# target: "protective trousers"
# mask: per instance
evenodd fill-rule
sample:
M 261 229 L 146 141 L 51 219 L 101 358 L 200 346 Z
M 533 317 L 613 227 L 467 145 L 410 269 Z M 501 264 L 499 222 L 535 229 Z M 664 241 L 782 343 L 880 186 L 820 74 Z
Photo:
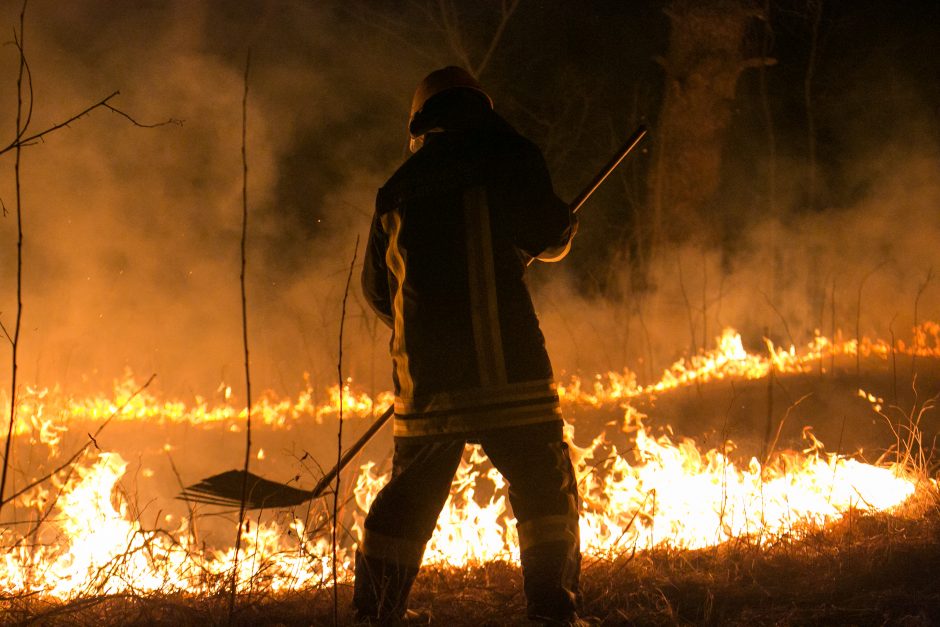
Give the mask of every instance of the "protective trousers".
M 580 556 L 576 481 L 566 444 L 562 441 L 560 424 L 551 423 L 490 431 L 476 440 L 509 485 L 509 499 L 517 521 L 528 616 L 563 619 L 573 615 L 577 604 Z M 392 478 L 376 497 L 366 518 L 363 542 L 356 555 L 354 605 L 359 616 L 393 621 L 404 614 L 408 595 L 441 510 L 449 494 L 452 480 L 461 459 L 466 441 L 462 440 L 419 442 L 406 438 L 396 438 Z

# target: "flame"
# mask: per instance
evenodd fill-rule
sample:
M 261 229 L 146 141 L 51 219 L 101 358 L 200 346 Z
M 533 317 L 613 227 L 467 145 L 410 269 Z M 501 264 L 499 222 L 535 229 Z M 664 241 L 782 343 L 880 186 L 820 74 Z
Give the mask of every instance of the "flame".
M 643 385 L 631 372 L 599 374 L 590 383 L 574 377 L 559 388 L 563 403 L 596 407 L 619 406 L 624 415 L 621 426 L 631 445 L 622 451 L 602 433 L 584 448 L 574 445 L 574 426 L 565 427 L 580 484 L 582 549 L 586 555 L 606 559 L 630 551 L 666 547 L 691 550 L 737 539 L 758 545 L 801 536 L 815 526 L 827 524 L 854 510 L 890 510 L 907 501 L 924 481 L 896 465 L 870 465 L 848 457 L 827 453 L 809 429 L 804 429 L 805 450 L 778 454 L 765 464 L 753 458 L 742 464 L 733 460 L 731 443 L 703 451 L 691 440 L 649 428 L 629 400 L 645 395 L 664 394 L 678 387 L 728 378 L 758 379 L 771 373 L 808 373 L 827 356 L 860 354 L 885 359 L 897 354 L 940 358 L 940 325 L 930 322 L 917 326 L 911 344 L 816 338 L 803 350 L 778 348 L 768 341 L 766 355 L 748 354 L 738 333 L 725 329 L 715 349 L 677 361 L 655 382 Z M 279 590 L 328 583 L 333 576 L 331 550 L 323 511 L 301 519 L 285 512 L 251 521 L 240 530 L 242 551 L 236 561 L 230 537 L 214 546 L 198 538 L 191 517 L 163 516 L 161 524 L 149 523 L 120 487 L 128 465 L 116 452 L 91 450 L 74 464 L 15 499 L 17 523 L 0 527 L 0 586 L 8 593 L 38 594 L 59 599 L 127 592 L 216 592 L 226 586 L 237 561 L 239 589 Z M 189 423 L 208 429 L 240 430 L 246 412 L 233 404 L 231 387 L 221 386 L 215 403 L 199 397 L 192 403 L 162 401 L 128 377 L 116 385 L 112 397 L 71 398 L 56 390 L 29 389 L 19 397 L 15 435 L 48 450 L 50 459 L 60 456 L 63 438 L 73 421 L 144 421 L 159 424 Z M 468 448 L 424 560 L 456 567 L 493 560 L 518 560 L 518 541 L 508 508 L 504 480 L 476 446 Z M 340 389 L 334 386 L 320 402 L 308 381 L 296 399 L 264 395 L 251 410 L 262 429 L 285 429 L 302 422 L 325 423 L 338 412 Z M 349 506 L 352 534 L 339 546 L 336 574 L 341 581 L 351 578 L 351 559 L 368 506 L 388 477 L 367 461 L 354 480 L 355 507 Z M 342 395 L 346 415 L 366 419 L 392 399 L 387 392 L 374 398 L 354 391 L 347 380 Z M 884 401 L 873 393 L 858 390 L 878 413 Z M 271 456 L 258 448 L 257 460 Z
M 205 550 L 194 545 L 185 519 L 173 530 L 147 530 L 133 517 L 117 486 L 126 469 L 127 463 L 116 453 L 101 452 L 90 465 L 76 466 L 76 478 L 56 487 L 62 490 L 54 506 L 55 515 L 50 524 L 43 525 L 33 538 L 4 536 L 5 553 L 0 570 L 0 585 L 5 591 L 37 592 L 58 598 L 126 592 L 173 592 L 216 589 L 226 581 L 234 563 L 234 547 L 223 550 Z M 288 586 L 327 581 L 330 577 L 329 548 L 323 539 L 305 542 L 298 548 L 289 538 L 305 536 L 302 522 L 295 520 L 288 524 L 289 533 L 277 523 L 266 523 L 243 531 L 239 578 L 242 590 L 264 581 L 267 588 L 276 591 Z M 40 491 L 22 502 L 42 511 L 50 495 L 49 491 Z M 340 555 L 340 563 L 346 572 L 350 567 L 345 548 Z

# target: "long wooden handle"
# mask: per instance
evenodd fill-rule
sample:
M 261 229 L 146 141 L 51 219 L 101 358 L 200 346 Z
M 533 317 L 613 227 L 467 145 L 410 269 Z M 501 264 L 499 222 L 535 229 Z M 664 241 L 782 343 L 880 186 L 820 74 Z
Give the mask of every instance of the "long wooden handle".
M 588 199 L 604 181 L 619 165 L 623 160 L 642 140 L 648 132 L 645 125 L 640 125 L 626 142 L 614 155 L 602 169 L 569 205 L 569 209 L 574 213 L 577 213 Z M 535 257 L 530 257 L 526 262 L 527 267 L 534 262 Z
M 394 405 L 390 405 L 385 411 L 352 446 L 345 451 L 341 457 L 338 463 L 323 476 L 310 492 L 310 499 L 319 497 L 334 480 L 337 475 L 343 470 L 394 414 Z
M 585 202 L 604 181 L 619 165 L 623 160 L 642 140 L 648 132 L 645 125 L 640 125 L 633 134 L 604 167 L 576 198 L 571 202 L 569 206 L 573 212 L 577 213 Z

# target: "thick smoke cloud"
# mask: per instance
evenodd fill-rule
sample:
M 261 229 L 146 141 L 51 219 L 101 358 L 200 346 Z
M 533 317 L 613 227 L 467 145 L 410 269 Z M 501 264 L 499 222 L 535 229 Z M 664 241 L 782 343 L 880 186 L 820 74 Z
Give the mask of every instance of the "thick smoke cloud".
M 241 104 L 246 53 L 251 50 L 248 136 L 250 227 L 248 290 L 253 373 L 258 387 L 294 391 L 306 370 L 318 389 L 334 381 L 342 293 L 357 236 L 366 236 L 375 190 L 405 156 L 404 123 L 413 86 L 429 69 L 457 61 L 441 33 L 424 32 L 422 42 L 405 45 L 369 5 L 301 2 L 193 2 L 113 3 L 86 0 L 64 3 L 32 2 L 27 14 L 26 43 L 35 93 L 34 130 L 44 129 L 118 89 L 114 104 L 145 124 L 176 117 L 185 123 L 144 130 L 107 110 L 98 110 L 23 152 L 25 250 L 22 373 L 26 383 L 100 389 L 128 368 L 142 380 L 156 371 L 162 388 L 175 394 L 211 394 L 222 380 L 240 388 L 242 366 L 239 260 L 241 213 Z M 631 292 L 626 262 L 611 262 L 624 297 L 584 297 L 583 283 L 569 278 L 569 266 L 593 251 L 576 249 L 568 264 L 536 270 L 536 299 L 558 373 L 630 368 L 650 377 L 689 346 L 709 346 L 723 326 L 736 326 L 754 346 L 765 333 L 782 343 L 807 341 L 816 328 L 829 333 L 835 289 L 835 326 L 854 333 L 858 289 L 863 288 L 862 334 L 909 333 L 915 298 L 931 267 L 940 273 L 937 111 L 899 82 L 897 98 L 869 106 L 900 121 L 877 148 L 853 139 L 867 132 L 847 120 L 840 130 L 846 165 L 839 181 L 855 190 L 821 213 L 800 210 L 800 156 L 781 147 L 778 157 L 780 215 L 767 216 L 739 199 L 741 214 L 751 216 L 734 254 L 691 246 L 663 250 L 651 267 L 650 292 Z M 388 388 L 387 333 L 370 314 L 359 293 L 356 271 L 348 309 L 345 363 L 350 374 L 365 387 Z M 10 329 L 14 318 L 15 216 L 0 220 L 0 319 Z M 17 64 L 15 48 L 7 45 L 0 56 L 0 117 L 4 138 L 12 138 Z M 12 212 L 15 196 L 12 153 L 0 160 L 0 197 Z M 940 286 L 931 283 L 919 301 L 919 319 L 938 318 Z M 524 103 L 524 85 L 503 85 L 493 71 L 497 102 Z M 598 241 L 590 218 L 622 210 L 597 206 L 585 210 L 583 241 Z M 17 22 L 19 7 L 7 3 L 0 14 L 8 33 Z M 507 39 L 500 68 L 526 52 Z M 857 111 L 868 94 L 845 94 Z M 538 128 L 530 119 L 512 119 L 523 127 Z M 737 180 L 737 189 L 760 184 Z
M 763 221 L 743 235 L 742 249 L 729 264 L 720 251 L 692 246 L 674 248 L 659 257 L 651 273 L 654 292 L 628 295 L 622 299 L 584 298 L 573 287 L 545 289 L 539 295 L 544 329 L 557 363 L 571 371 L 595 372 L 630 368 L 647 377 L 658 377 L 659 369 L 679 357 L 686 346 L 714 348 L 716 338 L 726 326 L 740 330 L 748 347 L 761 351 L 765 335 L 781 346 L 810 342 L 816 330 L 828 336 L 833 327 L 854 338 L 857 323 L 862 336 L 886 339 L 892 334 L 909 341 L 916 309 L 917 321 L 936 320 L 940 311 L 940 251 L 935 244 L 940 236 L 940 186 L 935 175 L 940 169 L 940 153 L 903 153 L 888 155 L 879 165 L 864 164 L 869 190 L 853 207 Z
M 382 41 L 350 41 L 340 18 L 315 6 L 265 3 L 254 11 L 207 3 L 157 3 L 146 6 L 83 2 L 60 5 L 36 3 L 28 8 L 25 43 L 35 91 L 33 129 L 40 130 L 65 119 L 116 89 L 122 94 L 111 102 L 144 124 L 177 117 L 184 124 L 143 129 L 102 108 L 23 151 L 22 185 L 25 236 L 24 281 L 25 322 L 21 357 L 24 379 L 44 384 L 107 383 L 127 366 L 142 378 L 156 371 L 165 388 L 200 393 L 241 377 L 239 254 L 242 198 L 241 161 L 241 102 L 247 49 L 252 52 L 248 118 L 250 234 L 248 284 L 253 363 L 260 385 L 299 386 L 303 370 L 322 372 L 335 357 L 342 287 L 357 235 L 368 226 L 374 192 L 404 144 L 401 130 L 410 92 L 423 71 L 382 50 Z M 2 321 L 12 329 L 14 311 L 15 221 L 11 213 L 2 223 Z M 17 63 L 15 48 L 7 46 L 0 69 L 4 82 L 1 117 L 13 128 Z M 6 155 L 0 197 L 13 209 L 12 155 Z M 0 19 L 10 27 L 17 21 L 9 5 Z

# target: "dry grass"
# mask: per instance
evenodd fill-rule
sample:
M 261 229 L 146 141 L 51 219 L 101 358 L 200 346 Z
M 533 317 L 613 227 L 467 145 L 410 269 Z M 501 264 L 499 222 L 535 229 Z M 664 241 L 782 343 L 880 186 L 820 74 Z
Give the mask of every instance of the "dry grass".
M 894 430 L 896 441 L 880 461 L 899 463 L 912 476 L 921 478 L 918 494 L 898 512 L 873 514 L 854 510 L 836 524 L 764 543 L 744 538 L 695 552 L 665 549 L 621 555 L 613 559 L 585 558 L 582 577 L 583 613 L 604 625 L 940 625 L 940 487 L 925 477 L 938 477 L 937 452 L 922 439 L 921 420 L 936 407 L 937 396 L 907 412 L 881 416 Z M 70 625 L 83 626 L 137 625 L 206 627 L 212 625 L 265 626 L 333 625 L 334 591 L 329 587 L 276 593 L 261 591 L 238 597 L 233 615 L 228 613 L 229 596 L 222 582 L 207 582 L 216 594 L 135 594 L 101 595 L 92 590 L 69 603 L 28 595 L 0 596 L 0 625 Z M 527 624 L 520 569 L 502 562 L 461 569 L 433 567 L 422 570 L 411 597 L 412 606 L 431 616 L 431 625 L 496 627 Z M 352 623 L 350 585 L 339 585 L 340 625 Z
M 784 539 L 763 548 L 743 540 L 700 551 L 661 550 L 622 556 L 614 560 L 585 560 L 583 572 L 583 612 L 606 625 L 895 625 L 923 626 L 940 624 L 940 498 L 935 489 L 924 494 L 902 512 L 891 514 L 850 513 L 843 521 L 798 540 Z M 206 626 L 227 624 L 227 598 L 160 595 L 124 595 L 79 599 L 66 604 L 26 597 L 3 599 L 2 624 L 103 626 L 110 625 Z M 411 603 L 431 616 L 433 624 L 453 626 L 494 626 L 526 624 L 520 572 L 516 566 L 496 563 L 461 570 L 426 568 L 418 578 Z M 234 617 L 235 625 L 332 625 L 332 590 L 318 589 L 240 598 Z M 351 622 L 349 586 L 340 589 L 341 621 Z

